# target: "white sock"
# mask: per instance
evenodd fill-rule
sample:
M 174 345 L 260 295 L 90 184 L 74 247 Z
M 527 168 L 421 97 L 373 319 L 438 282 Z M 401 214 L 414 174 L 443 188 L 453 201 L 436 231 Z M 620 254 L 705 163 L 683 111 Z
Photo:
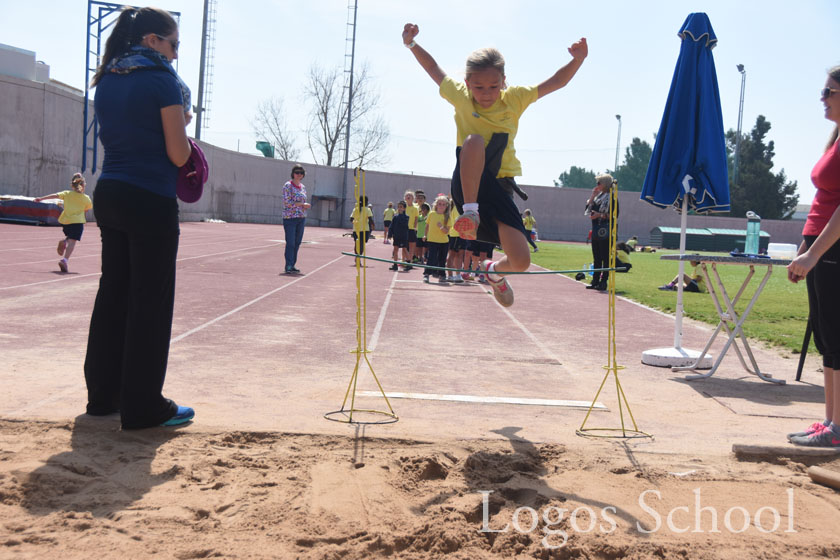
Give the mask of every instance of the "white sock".
M 478 203 L 464 203 L 463 206 L 464 213 L 468 212 L 469 211 L 478 212 L 479 207 Z
M 496 262 L 492 262 L 488 267 L 487 271 L 487 275 L 488 279 L 494 282 L 497 282 L 501 280 L 501 277 L 495 273 L 496 267 Z

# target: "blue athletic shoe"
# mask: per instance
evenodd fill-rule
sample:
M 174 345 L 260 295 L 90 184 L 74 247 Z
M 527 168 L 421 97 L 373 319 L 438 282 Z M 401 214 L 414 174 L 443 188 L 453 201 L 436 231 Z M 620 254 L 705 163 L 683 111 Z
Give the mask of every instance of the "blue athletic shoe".
M 192 420 L 195 415 L 195 410 L 189 407 L 179 406 L 178 405 L 176 414 L 168 420 L 161 424 L 161 426 L 174 426 L 183 424 Z

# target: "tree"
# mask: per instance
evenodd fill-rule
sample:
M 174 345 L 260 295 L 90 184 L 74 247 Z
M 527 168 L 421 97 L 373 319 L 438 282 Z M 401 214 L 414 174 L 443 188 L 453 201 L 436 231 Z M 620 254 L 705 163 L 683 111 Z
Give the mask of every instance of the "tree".
M 578 167 L 572 166 L 569 171 L 561 173 L 558 180 L 554 180 L 555 187 L 578 188 L 592 189 L 595 184 L 595 172 Z
M 765 142 L 766 136 L 772 125 L 763 115 L 759 115 L 753 128 L 749 135 L 742 135 L 739 148 L 738 182 L 734 185 L 734 152 L 738 133 L 731 129 L 726 133 L 727 149 L 729 159 L 730 203 L 732 216 L 744 217 L 750 209 L 765 219 L 790 219 L 800 199 L 796 193 L 797 181 L 789 182 L 783 169 L 779 173 L 773 174 L 774 141 Z
M 651 145 L 635 136 L 626 150 L 623 164 L 617 170 L 612 173 L 614 177 L 618 182 L 618 190 L 640 192 L 643 186 L 645 177 L 652 153 L 652 149 Z
M 257 107 L 257 112 L 250 124 L 257 137 L 269 142 L 274 148 L 274 157 L 289 161 L 297 160 L 300 151 L 295 147 L 295 134 L 288 128 L 284 110 L 284 102 L 282 97 L 273 97 L 260 102 Z
M 307 80 L 303 88 L 305 101 L 309 104 L 308 122 L 306 128 L 306 143 L 315 163 L 341 167 L 344 163 L 344 151 L 349 111 L 343 71 L 337 68 L 324 69 L 314 64 L 310 67 Z M 351 166 L 376 165 L 384 162 L 390 134 L 387 125 L 379 112 L 380 98 L 373 85 L 367 65 L 363 65 L 354 75 L 352 106 L 351 139 L 348 162 Z M 283 98 L 274 97 L 260 102 L 251 126 L 258 136 L 272 142 L 276 150 L 276 157 L 287 160 L 296 160 L 300 154 L 295 145 L 298 136 L 288 128 Z
M 347 103 L 343 77 L 344 72 L 336 68 L 324 69 L 315 64 L 310 67 L 308 79 L 304 91 L 311 105 L 310 119 L 307 131 L 307 140 L 310 152 L 316 163 L 328 165 L 343 165 L 344 161 L 339 155 L 344 148 L 350 107 Z M 351 143 L 347 162 L 353 166 L 371 165 L 382 163 L 386 156 L 385 152 L 390 135 L 388 127 L 379 113 L 379 94 L 374 88 L 366 65 L 362 65 L 359 71 L 355 72 L 352 97 Z

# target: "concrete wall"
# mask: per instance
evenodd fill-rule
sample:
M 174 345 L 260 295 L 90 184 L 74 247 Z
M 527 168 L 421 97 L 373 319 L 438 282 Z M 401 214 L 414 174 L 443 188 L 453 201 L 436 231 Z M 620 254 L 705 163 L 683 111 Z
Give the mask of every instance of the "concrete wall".
M 67 188 L 70 177 L 81 167 L 83 97 L 61 87 L 0 75 L 0 178 L 0 193 L 36 197 Z M 194 204 L 181 204 L 182 219 L 189 222 L 209 218 L 238 222 L 282 223 L 282 187 L 295 163 L 238 153 L 202 143 L 211 171 L 202 199 Z M 553 240 L 586 241 L 590 221 L 583 214 L 583 206 L 591 190 L 522 185 L 529 196 L 529 201 L 516 200 L 520 209 L 530 208 L 537 220 L 540 238 Z M 312 225 L 349 228 L 353 201 L 354 182 L 352 170 L 348 172 L 346 201 L 341 206 L 343 169 L 304 163 L 307 173 L 304 183 L 314 203 L 306 221 Z M 449 179 L 370 171 L 365 174 L 364 188 L 373 208 L 377 228 L 381 228 L 383 211 L 389 201 L 396 203 L 406 190 L 423 189 L 431 200 L 438 192 L 449 193 Z M 649 243 L 651 230 L 658 226 L 679 227 L 680 216 L 673 209 L 659 209 L 639 200 L 639 193 L 620 192 L 619 239 L 637 235 L 641 244 Z M 771 235 L 771 242 L 799 244 L 803 221 L 762 220 L 762 229 Z M 711 216 L 688 216 L 689 227 L 745 229 L 746 219 Z M 95 191 L 96 176 L 87 173 L 89 191 Z M 101 164 L 102 152 L 100 148 L 98 156 Z

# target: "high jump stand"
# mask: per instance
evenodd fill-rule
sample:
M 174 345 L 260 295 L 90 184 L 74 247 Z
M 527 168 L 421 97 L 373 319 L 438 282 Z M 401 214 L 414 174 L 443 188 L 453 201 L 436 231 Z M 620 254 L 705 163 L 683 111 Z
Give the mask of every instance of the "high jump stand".
M 618 206 L 617 201 L 617 181 L 614 180 L 610 188 L 610 207 L 609 272 L 608 291 L 609 299 L 608 310 L 608 363 L 604 367 L 606 373 L 581 425 L 575 434 L 585 437 L 618 438 L 652 438 L 652 435 L 639 430 L 620 382 L 618 372 L 626 367 L 617 364 L 616 355 L 615 316 L 615 280 L 617 225 Z M 621 428 L 598 427 L 587 428 L 586 424 L 602 390 L 611 374 L 614 379 L 617 396 Z M 625 407 L 632 425 L 632 429 L 625 426 L 624 411 Z
M 399 418 L 394 412 L 368 357 L 366 321 L 366 267 L 360 258 L 356 258 L 356 349 L 351 351 L 356 357 L 355 365 L 340 409 L 323 414 L 327 420 L 351 424 L 386 424 L 398 422 Z M 355 401 L 359 371 L 363 358 L 388 408 L 388 411 L 356 408 Z M 362 204 L 362 199 L 366 200 L 365 181 L 365 171 L 357 167 L 354 171 L 354 196 L 356 204 L 353 228 L 355 236 L 355 254 L 364 255 L 361 241 L 366 232 L 364 227 L 367 221 L 366 208 Z M 358 415 L 371 416 L 373 420 L 360 420 Z

